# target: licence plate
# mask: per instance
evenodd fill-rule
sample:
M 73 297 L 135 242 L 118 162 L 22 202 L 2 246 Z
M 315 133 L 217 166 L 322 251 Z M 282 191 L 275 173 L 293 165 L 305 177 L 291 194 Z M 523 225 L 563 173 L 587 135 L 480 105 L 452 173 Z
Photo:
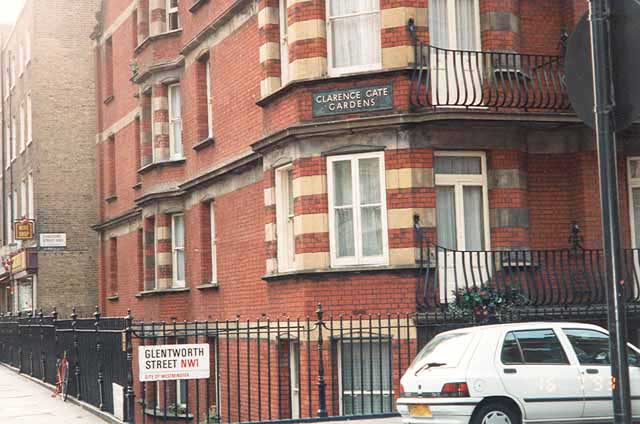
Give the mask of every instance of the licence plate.
M 419 404 L 415 404 L 413 405 L 409 405 L 409 412 L 411 416 L 416 417 L 431 417 L 432 415 L 431 409 L 430 409 L 429 405 Z

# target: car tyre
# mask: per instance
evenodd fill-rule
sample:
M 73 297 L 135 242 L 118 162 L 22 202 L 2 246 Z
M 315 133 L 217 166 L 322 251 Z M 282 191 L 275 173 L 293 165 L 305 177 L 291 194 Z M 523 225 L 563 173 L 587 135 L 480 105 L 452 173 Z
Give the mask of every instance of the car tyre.
M 470 424 L 521 424 L 520 414 L 511 407 L 503 403 L 493 402 L 492 403 L 488 403 L 480 407 L 474 414 Z

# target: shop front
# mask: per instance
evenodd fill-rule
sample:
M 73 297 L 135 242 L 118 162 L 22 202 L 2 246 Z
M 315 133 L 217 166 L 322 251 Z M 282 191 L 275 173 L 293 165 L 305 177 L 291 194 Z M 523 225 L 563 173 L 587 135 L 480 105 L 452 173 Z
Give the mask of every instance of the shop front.
M 25 314 L 30 313 L 36 309 L 37 301 L 37 251 L 28 249 L 17 253 L 12 257 L 10 279 L 10 283 L 13 301 L 13 310 Z

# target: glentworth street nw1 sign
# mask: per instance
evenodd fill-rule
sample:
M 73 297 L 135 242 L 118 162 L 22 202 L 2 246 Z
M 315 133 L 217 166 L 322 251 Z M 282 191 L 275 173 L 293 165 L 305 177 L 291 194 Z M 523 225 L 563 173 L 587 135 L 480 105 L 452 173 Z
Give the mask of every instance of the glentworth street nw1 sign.
M 210 377 L 209 350 L 209 344 L 180 344 L 178 345 L 170 345 L 140 346 L 138 352 L 140 381 L 184 380 L 189 379 L 205 379 Z
M 312 93 L 312 108 L 314 117 L 352 113 L 364 112 L 391 109 L 393 108 L 393 87 L 390 83 L 386 85 L 361 87 L 346 89 L 341 89 Z

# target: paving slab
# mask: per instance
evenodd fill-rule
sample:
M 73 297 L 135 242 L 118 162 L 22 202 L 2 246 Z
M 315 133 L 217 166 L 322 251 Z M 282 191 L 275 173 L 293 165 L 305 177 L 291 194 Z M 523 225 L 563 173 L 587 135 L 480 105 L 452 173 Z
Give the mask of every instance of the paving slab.
M 52 397 L 52 390 L 33 381 L 4 366 L 0 366 L 0 423 L 5 424 L 89 424 L 105 424 L 105 421 L 83 408 L 68 401 L 64 403 L 60 397 Z

